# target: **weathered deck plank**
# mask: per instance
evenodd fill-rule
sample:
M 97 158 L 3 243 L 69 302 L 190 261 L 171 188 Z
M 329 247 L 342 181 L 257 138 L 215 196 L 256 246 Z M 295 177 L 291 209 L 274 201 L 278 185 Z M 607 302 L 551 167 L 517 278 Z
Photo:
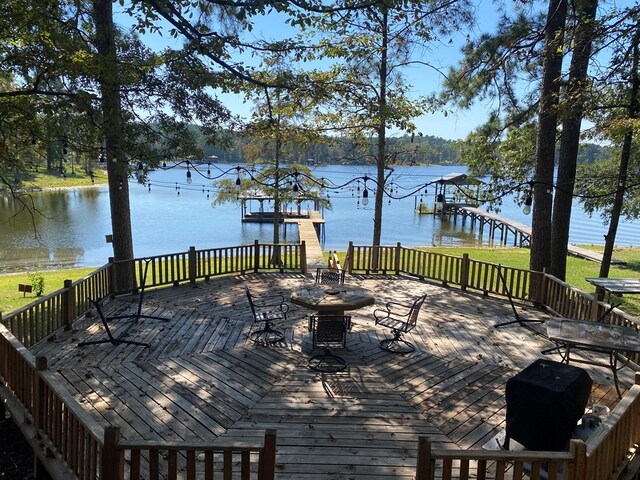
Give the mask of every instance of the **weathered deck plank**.
M 78 348 L 78 342 L 103 338 L 105 332 L 95 314 L 76 323 L 71 331 L 58 333 L 55 339 L 41 342 L 32 349 L 34 354 L 47 356 L 50 369 L 58 371 L 62 381 L 82 406 L 101 423 L 119 425 L 126 439 L 203 440 L 213 444 L 234 441 L 259 441 L 267 428 L 277 429 L 277 479 L 413 478 L 418 435 L 428 435 L 434 442 L 453 443 L 462 448 L 479 448 L 504 428 L 505 414 L 504 387 L 507 380 L 540 356 L 540 350 L 553 346 L 539 332 L 517 325 L 496 329 L 494 325 L 514 318 L 508 303 L 405 278 L 381 279 L 372 276 L 347 279 L 375 291 L 376 305 L 353 312 L 353 325 L 346 350 L 339 352 L 349 362 L 349 369 L 338 374 L 319 374 L 307 368 L 311 345 L 305 308 L 291 308 L 288 320 L 277 326 L 285 332 L 285 340 L 273 346 L 255 345 L 247 338 L 253 326 L 242 286 L 245 281 L 256 294 L 279 291 L 286 295 L 310 279 L 302 275 L 266 274 L 218 278 L 192 286 L 171 287 L 146 292 L 143 312 L 171 319 L 167 321 L 143 319 L 131 326 L 126 318 L 112 323 L 115 336 L 129 327 L 128 338 L 150 343 L 149 347 L 103 344 Z M 391 333 L 374 325 L 372 312 L 389 300 L 408 302 L 425 292 L 430 296 L 419 317 L 417 328 L 406 337 L 416 345 L 414 354 L 398 356 L 380 349 L 377 343 Z M 588 366 L 595 383 L 591 400 L 612 406 L 617 400 L 608 369 Z M 103 302 L 106 315 L 122 314 L 135 308 L 135 295 Z M 547 315 L 523 306 L 516 307 L 529 317 L 543 318 Z M 634 379 L 631 371 L 622 372 L 621 383 L 628 387 Z

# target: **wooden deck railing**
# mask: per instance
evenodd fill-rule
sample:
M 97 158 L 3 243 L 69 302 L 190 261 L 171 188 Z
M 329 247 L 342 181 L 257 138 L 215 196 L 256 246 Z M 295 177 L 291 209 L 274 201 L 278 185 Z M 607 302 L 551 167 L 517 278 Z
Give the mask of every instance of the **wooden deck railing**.
M 626 470 L 629 465 L 631 453 L 631 449 L 636 449 L 640 441 L 640 375 L 636 373 L 636 382 L 593 434 L 589 438 L 586 443 L 586 473 L 584 480 L 616 479 Z
M 105 265 L 81 279 L 74 282 L 65 279 L 64 287 L 4 317 L 0 314 L 0 320 L 24 346 L 30 347 L 60 328 L 70 329 L 75 318 L 88 310 L 89 306 L 88 298 L 103 298 L 112 292 L 110 281 L 109 265 Z
M 261 480 L 274 480 L 275 472 L 276 430 L 266 430 L 263 445 L 250 446 L 216 447 L 201 442 L 197 443 L 157 441 L 125 441 L 119 439 L 119 429 L 109 428 L 107 434 L 104 455 L 104 465 L 101 480 L 116 480 L 145 478 L 151 480 L 178 478 L 178 472 L 183 472 L 184 478 L 190 479 L 201 478 L 211 479 L 218 478 L 214 471 L 224 479 L 236 478 L 243 480 L 254 478 Z
M 141 258 L 120 263 L 133 263 L 138 283 L 147 269 L 145 287 L 157 287 L 167 285 L 175 285 L 185 282 L 194 283 L 199 280 L 206 280 L 214 276 L 241 273 L 267 271 L 304 271 L 304 260 L 305 244 L 261 244 L 257 241 L 252 245 L 245 245 L 198 250 L 192 246 L 189 251 Z M 117 289 L 113 293 L 120 293 Z
M 405 274 L 448 284 L 460 286 L 463 290 L 470 289 L 481 291 L 486 295 L 491 294 L 506 296 L 506 289 L 499 276 L 499 268 L 513 299 L 530 300 L 530 286 L 532 278 L 536 272 L 469 259 L 468 254 L 456 256 L 402 247 L 400 243 L 395 246 L 356 246 L 350 242 L 344 265 L 348 272 L 381 273 Z
M 584 464 L 579 464 L 577 458 L 584 462 L 584 456 L 578 452 L 586 448 L 582 441 L 572 441 L 569 452 L 498 451 L 480 450 L 463 450 L 448 448 L 437 448 L 425 437 L 420 437 L 418 447 L 418 455 L 416 475 L 415 480 L 446 480 L 455 479 L 466 480 L 473 479 L 496 480 L 508 478 L 519 480 L 534 478 L 542 478 L 570 480 L 582 480 L 583 476 L 578 475 L 584 468 Z

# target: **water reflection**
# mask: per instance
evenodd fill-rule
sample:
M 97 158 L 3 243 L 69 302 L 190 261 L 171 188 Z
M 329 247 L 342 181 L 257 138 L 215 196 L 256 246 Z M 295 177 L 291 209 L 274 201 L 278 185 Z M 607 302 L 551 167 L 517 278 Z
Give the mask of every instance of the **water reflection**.
M 21 209 L 21 205 L 9 196 L 0 196 L 0 271 L 33 269 L 51 265 L 103 265 L 113 253 L 111 244 L 105 243 L 105 236 L 112 231 L 107 186 L 31 193 L 31 198 L 42 214 L 32 217 Z M 156 182 L 151 189 L 136 183 L 130 185 L 134 253 L 139 256 L 185 251 L 191 246 L 201 249 L 254 243 L 256 239 L 263 243 L 271 243 L 273 236 L 271 224 L 242 224 L 240 205 L 230 204 L 213 207 L 207 193 L 210 185 L 183 190 L 178 196 L 174 184 L 184 182 L 184 170 L 152 172 L 151 180 Z M 385 203 L 383 213 L 382 244 L 395 245 L 398 241 L 407 246 L 476 246 L 500 243 L 498 233 L 492 243 L 486 228 L 483 237 L 467 225 L 434 215 L 419 215 L 414 212 L 416 199 L 408 198 Z M 325 211 L 325 250 L 346 250 L 349 240 L 358 245 L 368 245 L 372 242 L 373 220 L 373 206 L 358 206 L 356 196 L 348 192 L 331 192 L 332 209 Z M 606 231 L 599 218 L 588 218 L 575 201 L 572 215 L 571 242 L 579 244 L 603 244 L 603 235 Z M 425 183 L 452 172 L 451 167 L 396 167 L 396 182 L 411 185 L 421 182 Z M 337 183 L 344 183 L 357 175 L 374 173 L 367 167 L 328 166 L 315 168 L 316 177 L 330 178 Z M 616 241 L 620 245 L 637 244 L 638 223 L 622 221 Z M 521 209 L 510 201 L 505 199 L 501 215 L 529 225 L 532 218 L 523 215 Z M 284 242 L 298 242 L 296 225 L 281 226 L 280 235 Z M 424 202 L 431 207 L 431 196 L 424 195 Z M 40 233 L 39 238 L 34 234 L 34 227 Z

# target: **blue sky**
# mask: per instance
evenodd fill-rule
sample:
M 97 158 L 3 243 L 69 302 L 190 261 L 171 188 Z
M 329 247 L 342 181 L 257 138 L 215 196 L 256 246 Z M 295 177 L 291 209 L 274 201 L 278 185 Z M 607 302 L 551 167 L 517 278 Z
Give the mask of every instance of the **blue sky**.
M 461 139 L 486 120 L 490 105 L 484 104 L 476 104 L 464 111 L 452 109 L 446 115 L 442 112 L 428 113 L 414 120 L 419 132 L 425 135 L 430 135 L 447 139 Z M 453 42 L 444 41 L 426 55 L 425 60 L 445 71 L 461 59 L 460 49 L 466 33 L 477 35 L 481 32 L 490 32 L 494 30 L 499 17 L 494 3 L 490 0 L 477 0 L 475 32 L 463 32 L 453 39 Z M 414 88 L 414 95 L 429 95 L 439 90 L 443 78 L 434 69 L 413 67 L 403 73 Z M 284 23 L 282 16 L 272 15 L 256 23 L 256 27 L 250 35 L 256 38 L 271 38 L 275 35 L 281 38 L 296 32 Z M 241 96 L 229 94 L 220 94 L 219 97 L 232 112 L 246 118 L 251 114 L 252 102 L 245 102 Z M 155 49 L 166 47 L 177 47 L 180 43 L 166 35 L 159 37 L 155 35 L 145 35 L 144 40 L 149 46 Z M 608 6 L 616 4 L 620 6 L 630 4 L 630 0 L 600 0 Z M 118 15 L 116 21 L 125 28 L 130 28 L 130 21 L 122 15 Z

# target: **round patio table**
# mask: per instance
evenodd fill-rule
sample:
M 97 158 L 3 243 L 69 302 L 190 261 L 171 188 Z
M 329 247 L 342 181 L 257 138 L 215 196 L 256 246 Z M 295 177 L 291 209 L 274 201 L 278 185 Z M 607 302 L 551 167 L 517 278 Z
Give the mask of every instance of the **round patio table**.
M 375 300 L 371 292 L 366 289 L 360 287 L 347 285 L 332 285 L 314 284 L 292 291 L 290 299 L 291 303 L 305 307 L 312 310 L 316 310 L 320 316 L 330 315 L 343 316 L 345 310 L 355 310 L 366 306 L 373 305 Z

